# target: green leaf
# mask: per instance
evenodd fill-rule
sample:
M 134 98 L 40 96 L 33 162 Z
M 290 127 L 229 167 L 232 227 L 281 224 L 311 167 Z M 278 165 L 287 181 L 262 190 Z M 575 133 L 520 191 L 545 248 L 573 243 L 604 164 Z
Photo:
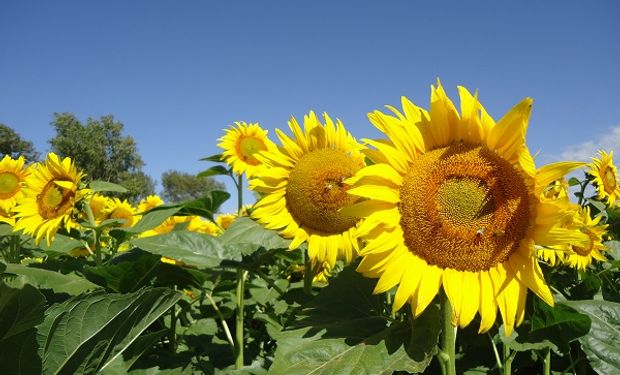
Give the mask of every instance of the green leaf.
M 519 343 L 539 343 L 547 340 L 557 346 L 559 350 L 565 353 L 570 350 L 569 345 L 570 342 L 588 333 L 590 329 L 591 322 L 589 317 L 562 303 L 558 303 L 553 307 L 548 306 L 545 302 L 535 297 L 532 302 L 533 311 L 530 320 L 529 330 L 522 329 L 518 329 L 519 335 L 516 340 Z
M 620 241 L 614 241 L 608 241 L 604 242 L 604 246 L 605 245 L 607 249 L 606 254 L 613 259 L 618 260 L 620 260 Z
M 0 222 L 0 237 L 4 236 L 13 235 L 14 233 L 12 229 L 12 226 L 8 224 Z
M 147 333 L 140 336 L 123 352 L 122 356 L 117 356 L 101 373 L 105 375 L 115 375 L 117 374 L 122 375 L 126 374 L 133 365 L 140 357 L 144 353 L 153 347 L 162 336 L 168 332 L 168 329 L 163 329 L 158 331 Z
M 228 169 L 222 166 L 218 165 L 212 167 L 197 174 L 198 179 L 199 178 L 203 178 L 211 176 L 220 175 L 227 175 L 231 172 Z
M 128 191 L 126 188 L 120 185 L 114 183 L 98 180 L 90 182 L 89 187 L 95 192 L 115 192 L 124 193 Z
M 574 186 L 582 184 L 580 183 L 582 182 L 578 179 L 574 177 L 571 177 L 568 181 L 569 186 Z
M 299 319 L 290 327 L 277 336 L 278 344 L 270 374 L 328 374 L 345 373 L 390 374 L 395 371 L 422 372 L 429 364 L 435 352 L 440 329 L 438 308 L 434 305 L 429 306 L 424 314 L 414 321 L 396 322 L 388 326 L 386 318 L 381 315 L 382 308 L 382 297 L 371 295 L 375 282 L 356 273 L 352 268 L 348 267 L 344 270 L 307 306 L 300 312 Z
M 136 249 L 118 255 L 108 264 L 100 266 L 85 268 L 83 271 L 87 278 L 97 284 L 117 292 L 132 292 L 153 283 L 157 286 L 170 286 L 175 285 L 181 288 L 189 286 L 200 287 L 204 281 L 205 275 L 199 271 L 165 264 L 160 261 L 161 256 Z
M 214 219 L 213 215 L 217 212 L 222 203 L 229 199 L 230 194 L 224 191 L 214 190 L 209 192 L 208 196 L 191 201 L 183 203 L 180 213 L 188 215 L 196 215 L 208 218 L 213 221 Z
M 53 306 L 47 310 L 44 322 L 38 328 L 37 339 L 39 347 L 39 353 L 43 360 L 43 373 L 64 374 L 81 374 L 98 372 L 110 364 L 136 341 L 143 331 L 180 299 L 180 294 L 167 288 L 154 288 L 128 294 L 106 294 L 101 292 L 75 297 Z
M 265 228 L 248 217 L 238 217 L 219 238 L 222 244 L 229 249 L 242 255 L 250 254 L 262 247 L 267 250 L 276 249 L 288 248 L 291 240 L 285 240 L 276 232 Z
M 138 223 L 130 228 L 124 228 L 119 229 L 130 233 L 141 233 L 148 230 L 152 229 L 160 225 L 167 219 L 179 211 L 182 208 L 179 206 L 173 206 L 162 208 L 158 207 L 155 209 L 150 211 L 144 215 Z
M 206 161 L 219 162 L 223 162 L 222 158 L 222 154 L 216 154 L 211 156 L 210 156 L 199 159 L 201 161 Z
M 218 266 L 224 260 L 240 260 L 239 256 L 232 253 L 222 246 L 218 239 L 206 234 L 193 232 L 176 231 L 156 236 L 134 239 L 130 241 L 132 245 L 150 253 L 168 257 L 183 262 L 188 265 L 200 268 L 210 268 Z
M 85 247 L 81 240 L 80 241 L 74 238 L 61 234 L 57 233 L 51 245 L 47 245 L 46 241 L 42 241 L 39 246 L 43 251 L 51 251 L 66 254 L 72 250 Z
M 0 361 L 3 374 L 9 374 L 28 375 L 41 373 L 41 360 L 37 354 L 36 331 L 35 326 L 43 320 L 45 299 L 38 290 L 30 285 L 24 285 L 22 289 L 13 289 L 0 282 Z
M 588 334 L 579 339 L 583 350 L 586 354 L 592 368 L 599 374 L 615 374 L 620 373 L 620 303 L 596 300 L 587 300 L 583 301 L 565 301 L 566 304 L 589 316 L 592 322 L 592 326 Z
M 75 274 L 64 274 L 40 268 L 30 267 L 18 264 L 8 264 L 5 273 L 17 275 L 21 282 L 30 284 L 40 289 L 50 289 L 57 293 L 66 293 L 71 295 L 75 295 L 92 290 L 97 289 L 99 286 Z

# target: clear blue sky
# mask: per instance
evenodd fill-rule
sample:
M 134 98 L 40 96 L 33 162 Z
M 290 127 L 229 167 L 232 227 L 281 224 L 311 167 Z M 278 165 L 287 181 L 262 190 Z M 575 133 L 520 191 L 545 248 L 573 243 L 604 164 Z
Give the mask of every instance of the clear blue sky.
M 366 119 L 366 113 L 387 104 L 399 104 L 401 94 L 427 108 L 430 84 L 440 77 L 450 96 L 456 97 L 456 84 L 477 90 L 489 113 L 497 119 L 526 95 L 536 99 L 527 142 L 533 151 L 540 151 L 539 164 L 600 144 L 618 147 L 620 130 L 613 139 L 605 135 L 620 125 L 620 2 L 614 1 L 465 1 L 164 1 L 44 1 L 4 0 L 0 4 L 0 120 L 34 143 L 39 152 L 48 151 L 53 112 L 73 112 L 81 119 L 112 114 L 125 124 L 125 133 L 135 138 L 149 175 L 157 179 L 170 168 L 195 174 L 211 165 L 198 159 L 218 152 L 215 141 L 233 121 L 258 122 L 267 129 L 284 128 L 290 115 L 300 117 L 310 109 L 340 118 L 357 138 L 380 136 Z M 232 210 L 232 201 L 224 209 Z

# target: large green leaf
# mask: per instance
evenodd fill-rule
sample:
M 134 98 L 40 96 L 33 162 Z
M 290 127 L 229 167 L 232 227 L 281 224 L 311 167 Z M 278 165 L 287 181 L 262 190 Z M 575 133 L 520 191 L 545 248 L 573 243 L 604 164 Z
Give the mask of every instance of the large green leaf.
M 180 294 L 167 288 L 155 288 L 127 294 L 107 294 L 99 292 L 72 298 L 47 310 L 44 322 L 38 326 L 37 339 L 39 347 L 39 353 L 43 360 L 43 374 L 92 374 L 104 369 L 135 342 L 144 330 L 180 299 Z
M 277 232 L 263 228 L 264 227 L 248 217 L 238 217 L 219 238 L 222 244 L 233 252 L 245 255 L 250 254 L 260 248 L 264 248 L 268 250 L 275 249 L 288 248 L 290 241 L 282 238 Z
M 38 246 L 41 250 L 46 251 L 51 251 L 61 253 L 68 253 L 72 250 L 85 247 L 84 246 L 83 242 L 74 238 L 59 233 L 55 235 L 54 240 L 49 246 L 46 241 L 42 241 Z
M 114 183 L 98 180 L 90 182 L 89 187 L 95 192 L 115 192 L 124 193 L 128 191 L 125 187 Z
M 17 275 L 20 282 L 31 284 L 41 289 L 50 289 L 57 293 L 65 293 L 75 295 L 98 288 L 99 286 L 75 274 L 64 274 L 40 268 L 30 267 L 18 264 L 8 264 L 5 273 Z
M 586 300 L 582 301 L 565 301 L 566 304 L 589 316 L 592 322 L 592 326 L 588 334 L 579 339 L 583 350 L 586 354 L 592 368 L 600 374 L 616 374 L 620 373 L 620 303 L 597 300 Z
M 218 165 L 217 165 L 201 172 L 196 176 L 199 178 L 203 178 L 211 176 L 220 175 L 227 175 L 231 172 L 228 169 L 222 166 Z
M 532 301 L 532 313 L 530 317 L 530 324 L 518 329 L 519 335 L 516 340 L 517 344 L 530 343 L 540 343 L 547 341 L 553 344 L 561 351 L 565 353 L 569 351 L 569 343 L 574 340 L 588 333 L 591 326 L 591 322 L 589 317 L 562 303 L 556 303 L 554 307 L 550 307 L 545 302 L 535 297 Z M 516 345 L 513 349 L 519 349 Z M 528 348 L 528 346 L 524 346 L 521 348 Z
M 209 235 L 195 232 L 177 231 L 151 237 L 141 238 L 131 240 L 132 245 L 148 252 L 181 261 L 188 265 L 200 268 L 209 268 L 217 266 L 224 260 L 240 260 L 240 256 L 228 250 L 215 238 Z
M 431 305 L 423 315 L 414 321 L 398 321 L 388 326 L 387 319 L 380 314 L 383 309 L 381 296 L 372 296 L 374 281 L 364 278 L 349 267 L 341 272 L 328 286 L 324 288 L 311 304 L 303 308 L 295 324 L 279 334 L 277 338 L 279 344 L 269 374 L 355 374 L 359 373 L 372 374 L 390 374 L 395 371 L 422 372 L 429 364 L 435 352 L 439 333 L 439 313 L 436 305 Z
M 183 203 L 180 213 L 190 215 L 197 215 L 208 218 L 213 221 L 214 219 L 213 215 L 217 212 L 222 203 L 224 203 L 230 196 L 230 194 L 224 191 L 214 190 L 215 191 L 210 191 L 206 197 Z
M 160 262 L 161 256 L 136 249 L 132 250 L 118 255 L 110 263 L 105 265 L 85 268 L 83 272 L 89 280 L 114 291 L 123 293 L 135 291 L 153 283 L 157 286 L 170 286 L 175 285 L 181 288 L 189 286 L 200 287 L 206 278 L 203 272 L 197 270 L 174 266 Z
M 22 375 L 37 374 L 41 372 L 41 360 L 37 353 L 36 333 L 35 326 L 43 320 L 45 299 L 37 289 L 30 285 L 25 285 L 20 289 L 13 289 L 0 282 L 0 359 L 2 374 L 11 374 Z
M 140 233 L 154 228 L 158 226 L 171 216 L 178 212 L 182 208 L 179 206 L 172 206 L 170 207 L 159 207 L 146 213 L 141 219 L 135 226 L 128 228 L 120 229 L 130 233 Z

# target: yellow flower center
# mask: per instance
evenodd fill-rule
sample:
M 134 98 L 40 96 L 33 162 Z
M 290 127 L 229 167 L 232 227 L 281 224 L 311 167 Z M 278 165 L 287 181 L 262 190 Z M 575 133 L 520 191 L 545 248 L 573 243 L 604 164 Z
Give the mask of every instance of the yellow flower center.
M 0 199 L 7 199 L 13 197 L 19 190 L 19 178 L 14 174 L 10 172 L 4 172 L 0 174 Z
M 290 174 L 286 190 L 286 198 L 288 209 L 296 221 L 304 226 L 317 231 L 328 234 L 342 233 L 356 224 L 358 219 L 354 217 L 341 214 L 337 211 L 344 206 L 352 203 L 357 199 L 347 194 L 348 187 L 342 182 L 362 167 L 352 158 L 343 152 L 330 149 L 321 149 L 306 154 L 299 160 Z
M 586 234 L 589 238 L 588 245 L 587 247 L 582 247 L 574 245 L 571 245 L 571 249 L 576 253 L 581 256 L 589 256 L 593 249 L 596 243 L 601 241 L 601 238 L 597 236 L 597 234 L 586 226 L 580 228 L 581 232 Z
M 616 176 L 614 172 L 611 168 L 608 167 L 603 174 L 603 180 L 605 191 L 608 193 L 613 193 L 616 188 L 617 181 L 616 180 Z
M 46 184 L 41 193 L 37 197 L 38 212 L 46 220 L 60 217 L 73 207 L 73 199 L 75 195 L 74 191 L 60 187 L 52 180 Z
M 256 159 L 254 155 L 257 152 L 262 151 L 267 149 L 266 145 L 262 140 L 258 138 L 253 136 L 249 136 L 241 135 L 237 143 L 237 154 L 240 159 L 247 163 L 253 165 L 257 165 L 261 163 Z
M 529 192 L 523 177 L 510 163 L 495 153 L 483 147 L 458 144 L 427 152 L 413 162 L 401 188 L 399 208 L 405 242 L 409 250 L 430 264 L 445 268 L 476 272 L 489 269 L 495 265 L 505 261 L 527 235 L 530 219 L 530 207 Z

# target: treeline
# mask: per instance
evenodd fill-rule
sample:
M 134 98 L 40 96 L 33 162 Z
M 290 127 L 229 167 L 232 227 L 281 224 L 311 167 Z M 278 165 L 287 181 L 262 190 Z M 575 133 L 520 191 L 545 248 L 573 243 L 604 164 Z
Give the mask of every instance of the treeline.
M 84 124 L 73 113 L 55 113 L 51 125 L 55 131 L 55 136 L 48 140 L 50 151 L 62 157 L 71 157 L 79 169 L 85 171 L 91 180 L 102 180 L 122 185 L 129 190 L 116 196 L 134 203 L 150 195 L 155 194 L 155 180 L 141 170 L 145 164 L 139 153 L 135 140 L 131 137 L 123 134 L 124 125 L 111 115 L 103 116 L 98 119 L 88 118 Z M 159 193 L 166 202 L 173 203 L 199 198 L 213 190 L 225 190 L 224 185 L 210 177 L 199 178 L 195 175 L 177 170 L 169 170 L 161 175 L 163 190 Z M 17 132 L 6 124 L 0 123 L 0 156 L 9 155 L 14 158 L 24 156 L 28 163 L 39 161 L 42 154 L 37 151 L 32 142 L 22 138 Z

